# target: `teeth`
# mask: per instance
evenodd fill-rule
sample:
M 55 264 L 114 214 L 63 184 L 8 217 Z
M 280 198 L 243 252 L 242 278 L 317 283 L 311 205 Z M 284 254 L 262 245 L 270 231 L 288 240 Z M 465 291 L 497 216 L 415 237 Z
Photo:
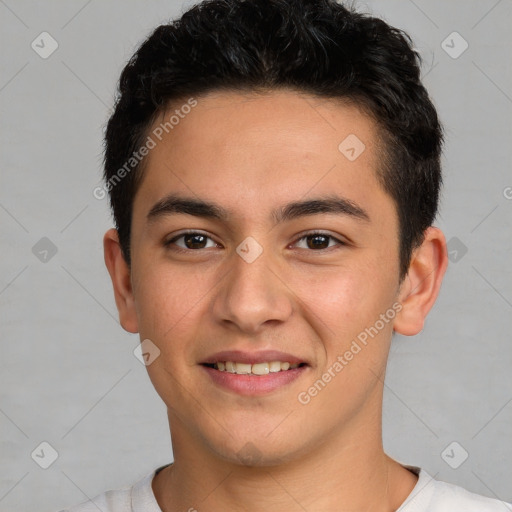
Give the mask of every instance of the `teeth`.
M 236 373 L 239 374 L 250 374 L 251 372 L 252 366 L 251 364 L 241 363 L 235 363 Z
M 272 372 L 279 372 L 281 369 L 281 363 L 278 361 L 274 361 L 269 363 L 269 371 Z
M 230 373 L 234 373 L 242 375 L 266 375 L 270 373 L 275 373 L 281 371 L 285 371 L 289 369 L 294 369 L 299 367 L 299 363 L 293 363 L 276 361 L 257 363 L 254 364 L 227 361 L 223 362 L 219 362 L 215 363 L 215 368 L 220 371 L 225 371 Z
M 258 375 L 265 375 L 269 373 L 269 363 L 263 362 L 265 363 L 261 363 L 253 364 L 252 367 L 252 373 Z

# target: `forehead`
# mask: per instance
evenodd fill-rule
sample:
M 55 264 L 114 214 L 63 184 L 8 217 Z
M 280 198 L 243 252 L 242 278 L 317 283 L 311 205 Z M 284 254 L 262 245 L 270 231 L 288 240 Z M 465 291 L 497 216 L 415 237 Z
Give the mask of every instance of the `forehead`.
M 135 203 L 153 203 L 171 191 L 221 201 L 228 206 L 254 207 L 257 203 L 262 210 L 267 199 L 281 197 L 283 202 L 301 197 L 337 192 L 358 202 L 391 200 L 380 186 L 377 175 L 380 158 L 379 139 L 376 124 L 356 106 L 339 100 L 325 99 L 289 90 L 279 90 L 266 93 L 219 91 L 195 98 L 193 102 L 188 98 L 175 102 L 155 120 L 148 134 L 156 143 L 145 159 L 143 179 Z

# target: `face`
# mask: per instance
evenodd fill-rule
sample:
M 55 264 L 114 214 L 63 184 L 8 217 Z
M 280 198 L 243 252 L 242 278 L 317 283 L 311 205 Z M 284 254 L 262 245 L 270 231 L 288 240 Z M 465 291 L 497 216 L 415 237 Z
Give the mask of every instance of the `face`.
M 145 161 L 144 178 L 134 200 L 131 242 L 130 305 L 120 308 L 122 325 L 159 349 L 159 355 L 147 368 L 155 388 L 168 407 L 173 437 L 187 437 L 210 453 L 232 461 L 255 456 L 263 464 L 292 459 L 337 436 L 379 420 L 384 371 L 400 295 L 398 219 L 394 202 L 383 190 L 376 177 L 381 162 L 375 123 L 354 106 L 289 91 L 262 93 L 218 92 L 196 98 L 198 103 L 152 148 Z M 155 122 L 152 131 L 173 114 L 168 112 Z

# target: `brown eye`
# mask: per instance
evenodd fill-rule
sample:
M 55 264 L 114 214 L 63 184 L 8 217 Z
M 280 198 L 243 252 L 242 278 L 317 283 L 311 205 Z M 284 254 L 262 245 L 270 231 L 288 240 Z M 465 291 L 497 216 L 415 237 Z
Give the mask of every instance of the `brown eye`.
M 305 238 L 307 239 L 307 244 L 310 249 L 324 249 L 328 247 L 329 245 L 329 237 L 325 235 L 309 235 Z
M 174 245 L 180 249 L 185 250 L 196 250 L 203 249 L 211 247 L 215 247 L 217 245 L 211 238 L 206 235 L 202 233 L 196 232 L 190 232 L 188 233 L 183 233 L 177 236 L 166 242 L 165 241 L 165 246 L 169 247 Z M 208 244 L 210 240 L 210 246 Z
M 189 234 L 183 236 L 185 246 L 190 249 L 200 249 L 204 248 L 207 240 L 206 236 L 199 234 Z
M 319 251 L 331 248 L 337 246 L 335 245 L 342 246 L 346 244 L 338 239 L 327 233 L 319 232 L 314 232 L 312 233 L 308 233 L 301 237 L 296 243 L 299 248 L 308 249 Z

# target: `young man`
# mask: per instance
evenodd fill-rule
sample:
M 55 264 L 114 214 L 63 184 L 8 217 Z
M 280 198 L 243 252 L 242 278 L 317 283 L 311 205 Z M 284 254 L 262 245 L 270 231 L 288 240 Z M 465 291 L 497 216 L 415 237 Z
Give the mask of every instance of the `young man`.
M 105 233 L 104 247 L 122 327 L 140 337 L 150 379 L 167 406 L 175 462 L 154 471 L 129 489 L 107 492 L 72 512 L 264 511 L 481 512 L 506 510 L 505 504 L 435 480 L 418 467 L 401 465 L 383 452 L 381 420 L 384 375 L 392 334 L 417 335 L 435 301 L 447 264 L 444 234 L 433 226 L 438 202 L 442 132 L 435 110 L 419 78 L 419 59 L 406 35 L 380 20 L 354 12 L 330 0 L 214 0 L 197 5 L 172 24 L 159 27 L 139 49 L 121 74 L 120 95 L 106 132 L 105 178 L 117 227 Z

